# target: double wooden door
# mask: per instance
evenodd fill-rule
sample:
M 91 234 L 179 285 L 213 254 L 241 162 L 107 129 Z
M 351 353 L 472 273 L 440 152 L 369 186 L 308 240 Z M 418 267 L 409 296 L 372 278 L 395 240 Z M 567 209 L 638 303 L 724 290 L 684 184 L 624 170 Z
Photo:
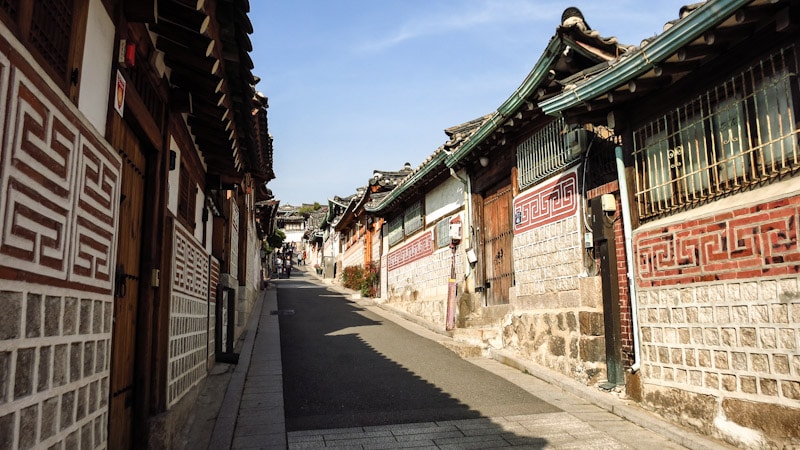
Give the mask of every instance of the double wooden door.
M 140 141 L 121 117 L 114 115 L 112 127 L 112 144 L 122 157 L 123 164 L 122 171 L 116 269 L 114 288 L 114 305 L 111 359 L 108 449 L 131 449 L 133 442 L 134 399 L 135 393 L 134 372 L 135 368 L 137 320 L 139 305 L 139 293 L 144 203 L 146 164 L 146 154 Z

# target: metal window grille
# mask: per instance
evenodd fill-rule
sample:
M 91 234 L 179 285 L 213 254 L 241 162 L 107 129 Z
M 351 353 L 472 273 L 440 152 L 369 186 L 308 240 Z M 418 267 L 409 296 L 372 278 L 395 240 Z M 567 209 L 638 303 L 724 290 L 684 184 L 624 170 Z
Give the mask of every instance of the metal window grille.
M 406 234 L 410 235 L 422 228 L 424 224 L 423 219 L 423 210 L 422 201 L 417 201 L 406 209 L 404 215 L 404 229 Z
M 402 241 L 404 236 L 403 229 L 403 216 L 399 215 L 393 219 L 388 222 L 388 237 L 387 235 L 389 246 L 394 245 Z
M 636 195 L 640 217 L 644 219 L 656 217 L 675 210 L 714 199 L 796 171 L 800 168 L 798 153 L 798 129 L 796 125 L 798 80 L 794 45 L 773 53 L 722 83 L 644 126 L 634 132 L 634 156 L 636 168 Z
M 565 143 L 565 136 L 566 124 L 562 117 L 547 125 L 518 146 L 517 151 L 518 179 L 520 188 L 524 189 L 545 178 L 559 171 L 574 161 L 580 156 L 580 152 L 573 152 Z

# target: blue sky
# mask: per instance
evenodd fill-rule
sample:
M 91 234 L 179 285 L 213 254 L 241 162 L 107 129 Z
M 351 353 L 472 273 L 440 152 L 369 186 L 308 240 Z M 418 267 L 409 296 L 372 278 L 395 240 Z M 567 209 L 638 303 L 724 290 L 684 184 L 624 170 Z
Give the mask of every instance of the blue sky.
M 639 45 L 643 39 L 662 33 L 664 23 L 677 18 L 680 7 L 692 1 L 658 0 L 591 0 L 569 1 L 523 0 L 251 0 L 251 10 L 254 74 L 262 79 L 256 88 L 269 98 L 269 128 L 274 140 L 274 167 L 277 178 L 267 185 L 282 204 L 325 203 L 330 197 L 351 195 L 371 177 L 374 169 L 397 171 L 408 161 L 415 168 L 448 139 L 443 130 L 494 111 L 513 93 L 536 63 L 556 29 L 564 9 L 572 5 L 581 9 L 589 26 L 605 37 L 615 36 L 624 44 Z

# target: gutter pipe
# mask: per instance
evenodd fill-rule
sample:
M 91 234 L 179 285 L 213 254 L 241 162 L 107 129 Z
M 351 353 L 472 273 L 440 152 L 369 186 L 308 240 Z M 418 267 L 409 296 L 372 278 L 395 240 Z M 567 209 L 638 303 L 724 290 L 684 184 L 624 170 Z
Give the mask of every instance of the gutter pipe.
M 633 339 L 634 361 L 630 368 L 631 373 L 636 373 L 640 369 L 641 363 L 641 354 L 640 333 L 638 321 L 638 305 L 636 293 L 636 285 L 633 274 L 634 266 L 632 239 L 632 230 L 629 195 L 621 146 L 615 146 L 616 164 L 621 201 L 626 261 L 630 303 L 631 317 L 631 323 Z

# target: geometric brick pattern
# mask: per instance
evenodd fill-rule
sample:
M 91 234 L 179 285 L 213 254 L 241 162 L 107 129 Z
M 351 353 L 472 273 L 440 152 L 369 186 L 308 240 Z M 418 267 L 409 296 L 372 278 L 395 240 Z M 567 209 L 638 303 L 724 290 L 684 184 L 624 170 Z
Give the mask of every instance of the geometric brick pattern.
M 577 172 L 574 170 L 569 172 L 562 174 L 555 180 L 539 185 L 514 199 L 513 203 L 514 219 L 514 234 L 520 233 L 548 224 L 555 222 L 576 214 L 578 210 L 578 202 L 579 196 L 577 190 Z
M 110 292 L 113 261 L 115 257 L 115 232 L 118 213 L 121 162 L 119 156 L 106 144 L 99 140 L 80 122 L 72 119 L 72 113 L 48 90 L 41 91 L 21 70 L 10 67 L 5 55 L 0 54 L 0 86 L 3 94 L 0 115 L 5 121 L 0 128 L 2 146 L 0 190 L 0 265 L 54 280 L 56 284 L 100 292 Z
M 238 277 L 239 249 L 239 236 L 240 232 L 239 225 L 239 218 L 240 218 L 238 205 L 234 201 L 230 201 L 231 211 L 230 223 L 231 227 L 230 256 L 229 267 L 229 271 L 228 273 L 234 277 Z
M 181 226 L 176 224 L 175 229 L 173 284 L 173 291 L 204 300 L 208 300 L 209 286 L 209 257 L 204 248 L 197 243 L 192 235 Z
M 401 248 L 393 251 L 388 254 L 388 270 L 391 271 L 399 267 L 422 258 L 429 256 L 434 252 L 433 230 L 423 233 L 423 234 L 405 245 Z
M 209 284 L 210 257 L 189 232 L 180 224 L 175 225 L 173 280 L 170 310 L 170 318 L 167 402 L 169 407 L 177 402 L 193 387 L 207 375 L 206 364 L 209 350 L 208 341 L 210 311 Z
M 800 217 L 800 197 L 794 197 L 725 212 L 701 219 L 693 220 L 635 234 L 635 249 L 637 265 L 637 283 L 643 287 L 663 286 L 723 280 L 778 276 L 798 273 L 800 269 L 800 252 L 798 248 L 798 221 Z

